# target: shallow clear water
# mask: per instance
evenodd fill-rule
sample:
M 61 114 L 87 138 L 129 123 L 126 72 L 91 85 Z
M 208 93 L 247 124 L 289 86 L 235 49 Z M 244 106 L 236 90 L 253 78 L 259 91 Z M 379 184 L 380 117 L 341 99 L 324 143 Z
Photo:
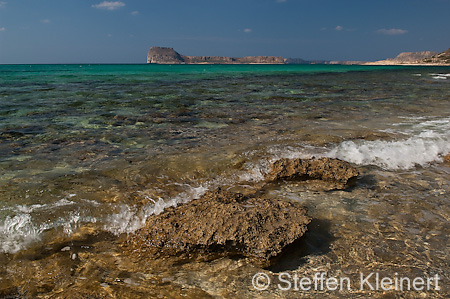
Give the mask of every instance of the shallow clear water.
M 53 295 L 76 286 L 118 295 L 122 285 L 128 286 L 123 296 L 134 296 L 139 292 L 193 297 L 281 297 L 311 296 L 311 292 L 282 292 L 274 286 L 260 292 L 252 288 L 251 277 L 261 271 L 273 275 L 281 271 L 305 275 L 321 269 L 336 276 L 344 274 L 356 277 L 362 270 L 423 276 L 439 274 L 448 282 L 450 266 L 448 260 L 450 164 L 442 162 L 442 157 L 450 152 L 450 68 L 301 65 L 297 66 L 243 65 L 2 65 L 0 69 L 0 261 L 5 267 L 0 273 L 0 294 L 27 292 L 33 296 Z M 264 196 L 301 201 L 314 219 L 305 242 L 269 269 L 262 269 L 245 259 L 218 258 L 212 261 L 193 260 L 186 263 L 159 261 L 136 262 L 121 253 L 119 241 L 143 225 L 148 216 L 166 207 L 188 201 L 215 187 L 239 188 L 260 181 L 267 168 L 267 161 L 283 157 L 306 157 L 311 156 L 336 157 L 353 163 L 362 173 L 356 187 L 347 191 L 323 192 L 293 181 L 274 186 Z M 367 296 L 370 292 L 329 292 L 336 297 Z M 411 296 L 445 296 L 446 290 L 438 292 L 411 292 Z M 45 263 L 61 274 L 59 278 L 45 274 Z M 28 286 L 22 282 L 37 276 L 42 277 Z M 385 296 L 381 291 L 375 291 L 372 296 Z

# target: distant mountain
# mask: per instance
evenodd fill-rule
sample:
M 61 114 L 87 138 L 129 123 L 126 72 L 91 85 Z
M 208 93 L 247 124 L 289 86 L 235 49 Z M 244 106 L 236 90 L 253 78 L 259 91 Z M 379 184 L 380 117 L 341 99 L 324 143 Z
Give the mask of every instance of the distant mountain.
M 437 52 L 427 51 L 424 51 L 420 52 L 403 52 L 393 59 L 395 61 L 401 63 L 411 63 L 418 62 L 422 60 L 430 57 L 437 54 Z
M 148 53 L 147 58 L 147 63 L 162 64 L 284 64 L 284 58 L 280 57 L 270 56 L 252 56 L 237 58 L 232 57 L 212 56 L 188 56 L 182 55 L 177 52 L 172 48 L 160 47 L 151 47 Z
M 443 64 L 450 64 L 450 49 L 447 50 L 439 54 L 435 55 L 432 56 L 423 60 L 424 63 Z
M 385 60 L 382 60 L 373 62 L 365 63 L 368 64 L 391 65 L 406 64 L 412 64 L 423 63 L 423 60 L 431 57 L 434 55 L 438 54 L 437 52 L 427 51 L 424 51 L 420 52 L 403 52 L 398 55 L 394 58 L 389 58 Z

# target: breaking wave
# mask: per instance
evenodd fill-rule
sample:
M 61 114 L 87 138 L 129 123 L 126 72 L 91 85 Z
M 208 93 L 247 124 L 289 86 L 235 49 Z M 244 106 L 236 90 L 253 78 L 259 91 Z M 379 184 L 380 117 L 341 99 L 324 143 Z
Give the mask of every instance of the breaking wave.
M 382 140 L 368 141 L 364 140 L 358 141 L 345 141 L 340 144 L 329 152 L 327 156 L 338 158 L 359 165 L 375 165 L 383 168 L 392 170 L 403 169 L 410 169 L 418 165 L 425 166 L 433 162 L 442 161 L 442 157 L 450 152 L 450 118 L 443 119 L 424 121 L 414 125 L 408 129 L 396 132 L 413 136 L 402 140 L 386 141 Z
M 450 78 L 450 74 L 445 74 L 433 73 L 435 74 L 430 74 L 434 80 L 435 79 L 445 80 L 449 78 Z

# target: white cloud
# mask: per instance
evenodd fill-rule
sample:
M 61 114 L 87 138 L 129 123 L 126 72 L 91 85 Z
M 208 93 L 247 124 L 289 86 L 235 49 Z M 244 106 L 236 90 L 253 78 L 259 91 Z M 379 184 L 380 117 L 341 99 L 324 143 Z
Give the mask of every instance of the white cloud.
M 47 24 L 51 23 L 51 20 L 49 19 L 44 19 L 40 21 L 42 22 L 41 23 Z
M 104 1 L 98 4 L 92 5 L 92 7 L 99 9 L 112 10 L 110 11 L 118 9 L 126 5 L 124 3 L 120 1 Z
M 377 30 L 377 33 L 387 35 L 399 35 L 404 34 L 408 32 L 407 30 L 399 29 L 391 28 L 393 29 L 381 29 Z
M 344 29 L 342 26 L 339 25 L 335 27 L 335 30 L 340 31 Z
M 2 8 L 6 6 L 7 2 L 4 1 L 0 1 L 0 8 Z
M 133 11 L 132 10 L 131 15 L 138 15 L 139 13 L 139 11 Z
M 6 28 L 4 27 L 0 27 L 0 32 L 5 31 L 6 31 Z
M 246 33 L 251 33 L 252 31 L 253 30 L 249 28 L 245 28 L 243 31 Z
M 106 35 L 109 37 L 111 37 L 114 36 L 110 33 Z

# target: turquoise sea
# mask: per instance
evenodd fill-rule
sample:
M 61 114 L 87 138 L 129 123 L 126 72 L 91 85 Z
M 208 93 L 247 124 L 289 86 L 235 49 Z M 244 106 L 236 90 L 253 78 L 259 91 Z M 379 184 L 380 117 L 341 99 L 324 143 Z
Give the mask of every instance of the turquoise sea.
M 450 164 L 442 158 L 450 152 L 450 67 L 306 65 L 0 65 L 0 298 L 71 298 L 85 289 L 100 298 L 156 297 L 165 298 L 307 298 L 311 296 L 337 298 L 396 298 L 401 295 L 413 298 L 445 298 L 450 296 L 449 280 L 450 276 Z M 314 219 L 302 246 L 270 268 L 262 268 L 248 260 L 222 257 L 214 260 L 195 260 L 171 264 L 170 260 L 138 261 L 120 251 L 120 242 L 145 224 L 147 217 L 168 207 L 186 202 L 218 187 L 240 189 L 262 180 L 269 162 L 284 157 L 313 157 L 342 158 L 358 168 L 361 174 L 355 187 L 345 191 L 319 191 L 297 182 L 279 183 L 266 196 L 302 202 Z M 333 291 L 280 291 L 274 284 L 262 292 L 252 287 L 252 275 L 262 271 L 273 278 L 281 271 L 303 276 L 325 271 L 330 276 L 347 276 L 356 280 L 361 273 L 379 272 L 391 276 L 427 277 L 439 274 L 443 290 L 399 291 L 343 290 Z

